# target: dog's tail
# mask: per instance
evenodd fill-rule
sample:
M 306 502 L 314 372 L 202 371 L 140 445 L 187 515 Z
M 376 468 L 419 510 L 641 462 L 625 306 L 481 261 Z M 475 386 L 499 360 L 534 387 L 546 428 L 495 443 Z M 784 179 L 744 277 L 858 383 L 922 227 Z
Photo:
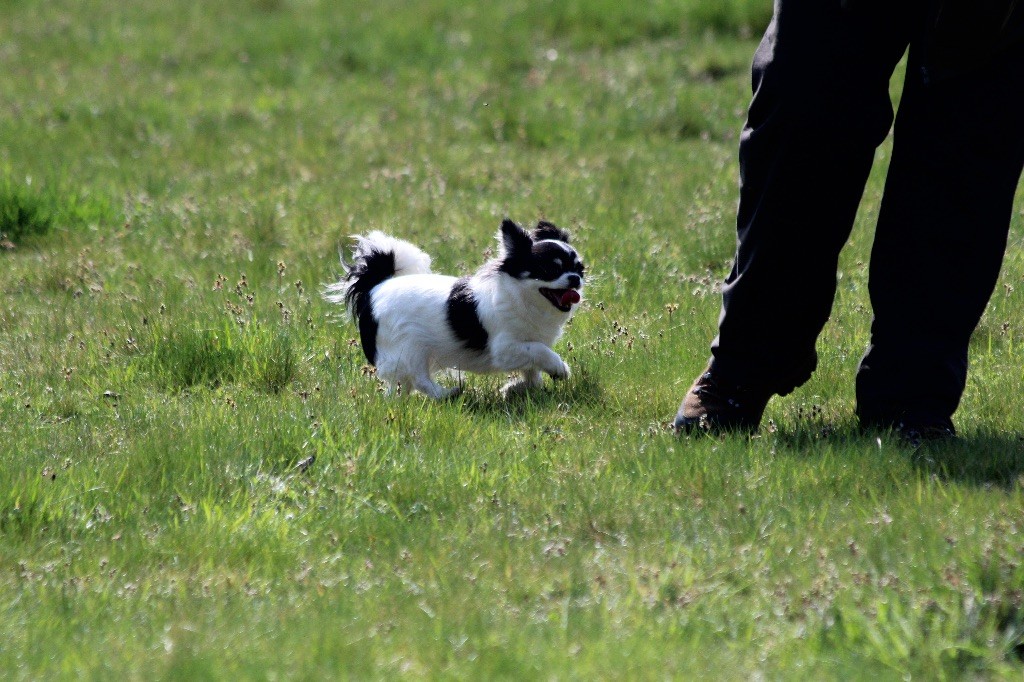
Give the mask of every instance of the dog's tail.
M 364 352 L 371 363 L 375 361 L 376 347 L 375 343 L 377 324 L 372 312 L 371 297 L 372 290 L 387 279 L 406 275 L 430 273 L 431 257 L 411 243 L 389 236 L 379 231 L 373 231 L 366 235 L 355 236 L 356 245 L 353 251 L 353 261 L 349 263 L 342 259 L 345 275 L 339 282 L 327 285 L 324 290 L 324 296 L 328 301 L 344 304 L 358 325 Z

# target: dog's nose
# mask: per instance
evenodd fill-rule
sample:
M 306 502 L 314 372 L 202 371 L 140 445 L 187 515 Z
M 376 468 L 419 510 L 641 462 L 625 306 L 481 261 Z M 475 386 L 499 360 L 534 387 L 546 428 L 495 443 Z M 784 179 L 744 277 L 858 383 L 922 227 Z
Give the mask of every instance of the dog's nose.
M 568 283 L 570 288 L 579 288 L 581 284 L 581 279 L 579 275 L 573 274 L 568 275 Z

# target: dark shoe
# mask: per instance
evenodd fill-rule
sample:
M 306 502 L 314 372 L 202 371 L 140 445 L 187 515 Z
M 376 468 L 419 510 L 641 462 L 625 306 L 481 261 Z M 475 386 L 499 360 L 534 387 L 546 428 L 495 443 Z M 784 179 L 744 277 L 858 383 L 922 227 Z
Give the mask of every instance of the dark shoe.
M 684 399 L 674 420 L 674 429 L 680 433 L 690 433 L 695 430 L 713 433 L 732 431 L 750 433 L 757 430 L 767 403 L 773 394 L 747 389 L 720 381 L 709 368 L 696 380 Z
M 900 423 L 895 430 L 902 442 L 911 447 L 916 448 L 920 447 L 927 442 L 946 441 L 956 439 L 956 433 L 951 423 L 948 426 L 937 424 L 911 425 Z
M 898 418 L 884 419 L 879 418 L 861 419 L 862 428 L 871 429 L 891 430 L 903 444 L 916 448 L 927 442 L 945 441 L 956 438 L 956 431 L 951 419 L 943 417 L 934 417 L 906 415 Z

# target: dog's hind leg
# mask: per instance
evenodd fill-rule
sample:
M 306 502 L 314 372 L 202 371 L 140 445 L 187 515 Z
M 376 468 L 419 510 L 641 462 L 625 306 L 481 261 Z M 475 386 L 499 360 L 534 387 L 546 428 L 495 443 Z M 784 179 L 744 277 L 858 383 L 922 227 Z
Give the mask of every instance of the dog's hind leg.
M 438 384 L 427 374 L 421 374 L 413 377 L 412 382 L 415 389 L 434 399 L 443 399 L 456 396 L 460 393 L 462 389 L 461 385 L 446 389 Z
M 528 388 L 532 388 L 541 385 L 543 381 L 542 376 L 542 372 L 538 369 L 522 370 L 522 383 Z

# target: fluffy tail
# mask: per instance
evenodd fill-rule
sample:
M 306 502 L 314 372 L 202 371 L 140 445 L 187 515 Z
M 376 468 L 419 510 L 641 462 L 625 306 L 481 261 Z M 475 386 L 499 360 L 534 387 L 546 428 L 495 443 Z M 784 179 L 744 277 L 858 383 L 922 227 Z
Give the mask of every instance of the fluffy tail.
M 405 275 L 430 273 L 431 257 L 410 243 L 387 235 L 379 231 L 374 231 L 364 236 L 356 236 L 352 263 L 347 263 L 342 257 L 342 265 L 346 274 L 339 282 L 325 286 L 324 296 L 328 301 L 344 304 L 358 325 L 364 352 L 371 363 L 375 361 L 377 324 L 373 314 L 370 294 L 374 288 L 387 279 Z

